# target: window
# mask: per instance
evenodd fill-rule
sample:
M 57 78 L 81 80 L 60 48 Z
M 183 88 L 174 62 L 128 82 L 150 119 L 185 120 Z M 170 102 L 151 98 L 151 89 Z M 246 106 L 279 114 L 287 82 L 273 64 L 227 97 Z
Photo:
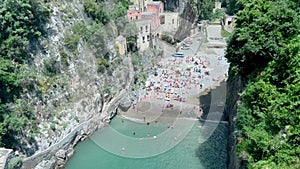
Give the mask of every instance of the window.
M 148 32 L 148 26 L 146 24 L 145 28 L 145 32 Z
M 130 17 L 130 21 L 131 20 L 134 18 Z
M 142 40 L 144 44 L 145 42 L 145 37 L 143 35 Z
M 140 33 L 143 33 L 143 27 L 140 27 Z
M 174 19 L 172 19 L 172 24 L 174 24 Z
M 136 16 L 136 20 L 138 20 L 138 16 Z
M 165 24 L 165 16 L 163 15 L 161 16 L 160 17 L 160 23 L 161 25 Z
M 147 35 L 147 41 L 150 41 L 150 35 Z

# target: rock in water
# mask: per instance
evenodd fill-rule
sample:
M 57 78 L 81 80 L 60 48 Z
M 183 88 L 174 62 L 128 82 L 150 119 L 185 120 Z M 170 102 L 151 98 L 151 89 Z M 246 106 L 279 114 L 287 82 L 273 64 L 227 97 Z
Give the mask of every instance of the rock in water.
M 123 99 L 122 100 L 119 105 L 118 108 L 120 108 L 120 110 L 125 112 L 130 108 L 131 104 L 131 99 L 130 101 L 129 97 L 127 97 Z
M 55 156 L 59 159 L 65 159 L 66 157 L 66 150 L 61 149 L 61 150 L 58 151 Z

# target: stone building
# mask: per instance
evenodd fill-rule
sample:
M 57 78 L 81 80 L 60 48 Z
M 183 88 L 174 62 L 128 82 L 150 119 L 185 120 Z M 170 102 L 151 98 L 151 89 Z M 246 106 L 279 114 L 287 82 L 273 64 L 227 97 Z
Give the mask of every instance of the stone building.
M 179 26 L 179 22 L 180 16 L 179 18 L 179 13 L 175 12 L 163 12 L 165 13 L 160 13 L 160 17 L 159 15 L 160 20 L 160 24 L 159 28 L 156 32 L 159 34 L 164 33 L 162 32 L 167 32 L 173 35 L 175 34 Z
M 150 19 L 151 21 L 151 31 L 154 31 L 158 28 L 159 24 L 159 15 L 158 17 L 157 13 L 153 12 L 143 12 L 142 14 L 142 18 L 145 19 Z
M 137 40 L 137 48 L 142 51 L 148 49 L 150 46 L 151 48 L 151 24 L 152 20 L 150 19 L 145 18 L 143 19 L 142 19 L 134 21 L 136 24 L 139 30 L 139 34 Z
M 174 35 L 177 30 L 179 26 L 179 13 L 171 12 L 164 12 L 164 6 L 163 2 L 159 1 L 145 0 L 130 0 L 135 4 L 131 6 L 127 12 L 127 18 L 131 21 L 135 22 L 139 30 L 139 34 L 137 40 L 137 46 L 139 50 L 144 50 L 150 47 L 155 47 L 155 39 L 163 32 L 167 32 Z
M 221 4 L 223 3 L 219 2 L 215 2 L 215 6 L 213 10 L 213 12 L 214 14 L 217 9 L 222 9 Z
M 135 6 L 130 6 L 127 12 L 127 16 L 128 20 L 138 20 L 142 18 L 142 10 L 139 9 Z
M 158 1 L 154 1 L 152 2 L 151 2 L 146 5 L 146 11 L 149 12 L 154 12 L 160 14 L 158 13 L 163 13 L 164 11 L 164 7 L 162 2 Z
M 234 28 L 236 19 L 238 17 L 234 16 L 236 15 L 232 16 L 225 14 L 222 22 L 223 25 L 225 30 L 229 32 L 232 32 Z

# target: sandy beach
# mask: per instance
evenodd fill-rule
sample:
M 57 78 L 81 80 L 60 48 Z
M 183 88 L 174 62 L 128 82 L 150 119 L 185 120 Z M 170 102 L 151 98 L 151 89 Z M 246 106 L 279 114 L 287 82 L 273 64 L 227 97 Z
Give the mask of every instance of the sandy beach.
M 140 122 L 149 124 L 150 123 L 157 123 L 163 119 L 167 121 L 178 118 L 200 118 L 203 112 L 199 98 L 200 96 L 205 94 L 217 86 L 223 81 L 227 81 L 227 74 L 229 66 L 225 57 L 224 58 L 225 48 L 207 48 L 208 45 L 221 44 L 226 44 L 224 39 L 222 40 L 220 27 L 213 26 L 208 28 L 208 42 L 204 43 L 205 38 L 199 34 L 194 35 L 183 40 L 178 46 L 180 50 L 177 53 L 183 54 L 183 57 L 175 57 L 171 55 L 175 52 L 175 48 L 171 52 L 169 47 L 168 49 L 166 57 L 162 58 L 160 62 L 153 68 L 153 72 L 149 74 L 145 85 L 139 91 L 139 95 L 137 96 L 137 100 L 132 102 L 132 106 L 125 112 L 119 110 L 119 114 L 130 119 L 135 119 Z

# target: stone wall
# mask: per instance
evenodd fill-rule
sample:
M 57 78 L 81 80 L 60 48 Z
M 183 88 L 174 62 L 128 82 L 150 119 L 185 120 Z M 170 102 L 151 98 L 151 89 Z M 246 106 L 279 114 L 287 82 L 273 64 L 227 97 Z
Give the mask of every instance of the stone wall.
M 47 149 L 23 160 L 23 163 L 22 168 L 25 169 L 33 168 L 38 165 L 38 164 L 44 160 L 49 160 L 55 155 L 58 150 L 69 146 L 73 143 L 75 139 L 83 128 L 81 127 L 87 123 L 83 123 L 76 127 L 63 139 L 59 142 L 51 146 Z

